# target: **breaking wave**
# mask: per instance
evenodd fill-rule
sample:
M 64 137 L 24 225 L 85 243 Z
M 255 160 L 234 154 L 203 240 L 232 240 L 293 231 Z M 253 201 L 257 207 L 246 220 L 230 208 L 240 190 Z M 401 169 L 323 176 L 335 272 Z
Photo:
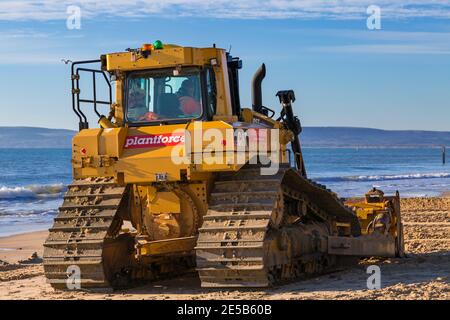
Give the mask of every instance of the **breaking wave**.
M 450 178 L 450 173 L 417 173 L 413 174 L 408 174 L 386 175 L 364 175 L 354 176 L 334 177 L 330 177 L 318 178 L 317 180 L 329 181 L 342 182 L 350 181 L 355 182 L 362 181 L 360 182 L 369 181 L 375 181 L 398 180 L 423 179 L 448 178 Z
M 0 200 L 30 199 L 37 198 L 57 197 L 61 195 L 64 191 L 66 187 L 62 184 L 53 184 L 49 185 L 34 185 L 26 186 L 12 187 L 0 186 Z

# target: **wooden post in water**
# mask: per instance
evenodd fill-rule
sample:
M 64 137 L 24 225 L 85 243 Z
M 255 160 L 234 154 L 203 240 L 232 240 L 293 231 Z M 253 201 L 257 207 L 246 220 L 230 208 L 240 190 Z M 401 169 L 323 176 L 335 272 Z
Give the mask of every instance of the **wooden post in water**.
M 444 146 L 442 146 L 442 164 L 444 165 L 446 162 L 446 147 Z

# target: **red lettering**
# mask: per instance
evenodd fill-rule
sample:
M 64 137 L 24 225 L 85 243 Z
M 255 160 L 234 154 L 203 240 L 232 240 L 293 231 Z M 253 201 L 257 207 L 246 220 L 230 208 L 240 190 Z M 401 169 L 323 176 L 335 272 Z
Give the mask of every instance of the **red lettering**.
M 162 134 L 148 135 L 133 136 L 129 136 L 126 138 L 124 148 L 126 149 L 145 148 L 149 148 L 169 146 L 174 146 L 184 142 L 185 138 L 183 133 L 172 134 L 170 133 L 166 133 Z

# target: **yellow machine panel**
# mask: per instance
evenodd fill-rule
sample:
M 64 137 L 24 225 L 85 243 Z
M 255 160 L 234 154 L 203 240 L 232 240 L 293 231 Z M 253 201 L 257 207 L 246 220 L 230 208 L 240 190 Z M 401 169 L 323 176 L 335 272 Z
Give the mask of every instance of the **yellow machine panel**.
M 158 192 L 153 199 L 149 201 L 149 211 L 154 214 L 171 213 L 181 213 L 180 208 L 180 200 L 176 194 L 172 192 Z
M 122 156 L 123 147 L 128 130 L 123 127 L 118 128 L 109 128 L 103 129 L 99 137 L 99 155 L 107 155 L 111 157 L 115 157 L 118 158 Z
M 163 50 L 152 50 L 149 59 L 143 59 L 137 56 L 137 54 L 133 52 L 119 53 L 114 53 L 106 55 L 106 68 L 108 71 L 117 70 L 136 70 L 154 68 L 158 68 L 173 67 L 179 65 L 183 66 L 188 65 L 188 66 L 195 65 L 201 66 L 210 63 L 211 59 L 219 59 L 224 49 L 182 47 L 171 45 L 165 45 Z

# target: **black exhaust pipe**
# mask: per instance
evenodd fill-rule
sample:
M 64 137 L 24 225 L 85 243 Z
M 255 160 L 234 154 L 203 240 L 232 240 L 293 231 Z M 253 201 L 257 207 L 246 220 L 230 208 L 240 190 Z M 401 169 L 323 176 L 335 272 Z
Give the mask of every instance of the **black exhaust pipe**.
M 257 70 L 254 75 L 252 81 L 252 107 L 255 112 L 260 112 L 260 111 L 262 107 L 262 93 L 261 84 L 266 74 L 266 70 L 264 62 Z

